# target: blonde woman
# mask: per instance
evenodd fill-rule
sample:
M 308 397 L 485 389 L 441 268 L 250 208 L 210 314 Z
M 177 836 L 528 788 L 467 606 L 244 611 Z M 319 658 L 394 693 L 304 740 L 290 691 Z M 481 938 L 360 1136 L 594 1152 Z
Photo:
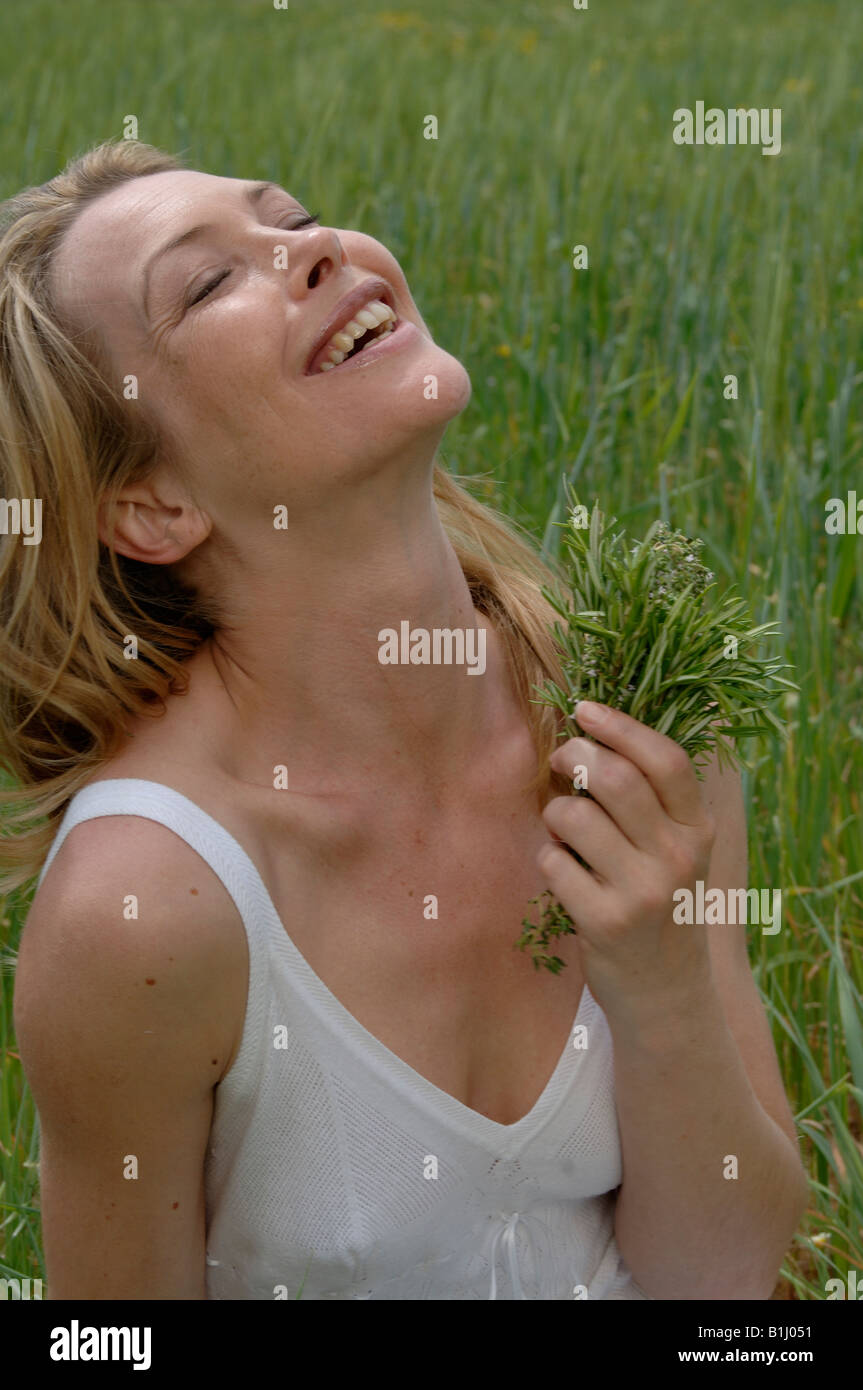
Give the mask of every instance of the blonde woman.
M 672 889 L 702 880 L 725 889 L 745 882 L 746 842 L 739 779 L 712 768 L 702 787 L 679 746 L 615 710 L 581 722 L 600 742 L 557 744 L 553 711 L 530 703 L 533 686 L 556 671 L 539 584 L 551 578 L 513 528 L 475 501 L 435 462 L 442 433 L 471 397 L 466 368 L 433 340 L 395 258 L 372 236 L 320 224 L 286 188 L 190 170 L 145 144 L 106 143 L 8 204 L 0 258 L 3 496 L 43 500 L 42 543 L 3 538 L 2 755 L 16 785 L 2 845 L 7 887 L 41 876 L 22 938 L 16 988 L 17 1038 L 40 1118 L 42 1215 L 50 1297 L 94 1299 L 615 1299 L 768 1298 L 805 1201 L 805 1177 L 768 1027 L 748 965 L 743 929 L 674 926 Z M 559 948 L 568 968 L 552 976 L 514 948 L 528 901 L 548 886 L 580 926 Z M 586 763 L 593 801 L 566 796 L 572 763 Z M 388 629 L 400 635 L 397 659 L 384 660 Z M 429 657 L 444 632 L 452 659 Z

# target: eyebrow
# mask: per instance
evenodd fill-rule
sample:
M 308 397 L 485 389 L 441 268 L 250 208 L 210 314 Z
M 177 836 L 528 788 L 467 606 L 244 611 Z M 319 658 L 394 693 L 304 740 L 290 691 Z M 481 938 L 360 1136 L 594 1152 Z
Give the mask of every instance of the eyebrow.
M 170 252 L 191 241 L 196 240 L 213 231 L 214 224 L 208 223 L 194 226 L 166 243 L 151 256 L 145 266 L 142 279 L 142 302 L 145 314 L 149 320 L 148 302 L 151 272 L 156 262 Z M 264 194 L 270 191 L 286 192 L 280 185 L 271 181 L 264 181 L 255 184 L 245 190 L 243 195 L 245 202 L 251 206 L 257 206 Z

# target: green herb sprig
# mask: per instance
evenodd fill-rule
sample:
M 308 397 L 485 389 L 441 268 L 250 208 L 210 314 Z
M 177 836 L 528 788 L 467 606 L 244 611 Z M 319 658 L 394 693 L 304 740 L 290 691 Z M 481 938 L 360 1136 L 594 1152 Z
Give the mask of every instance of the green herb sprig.
M 704 544 L 656 520 L 641 543 L 632 541 L 601 514 L 595 501 L 588 523 L 587 510 L 568 488 L 569 516 L 564 528 L 565 565 L 571 593 L 567 602 L 546 588 L 543 593 L 560 618 L 552 628 L 563 674 L 563 687 L 550 680 L 537 690 L 538 702 L 554 706 L 563 717 L 560 739 L 586 735 L 574 717 L 574 704 L 586 698 L 621 710 L 679 743 L 693 759 L 716 752 L 720 767 L 744 763 L 739 750 L 730 740 L 785 734 L 784 725 L 768 705 L 785 691 L 800 688 L 779 673 L 790 665 L 756 653 L 763 640 L 779 635 L 775 621 L 753 626 L 747 603 L 731 589 L 718 598 L 713 574 L 699 559 Z M 566 910 L 547 891 L 530 901 L 544 906 L 539 924 L 523 918 L 519 949 L 530 951 L 535 965 L 559 974 L 565 963 L 549 950 L 552 939 L 577 930 Z M 570 849 L 576 861 L 589 868 L 580 855 Z M 703 769 L 695 762 L 696 775 L 703 781 Z M 580 787 L 574 794 L 590 796 L 589 790 Z

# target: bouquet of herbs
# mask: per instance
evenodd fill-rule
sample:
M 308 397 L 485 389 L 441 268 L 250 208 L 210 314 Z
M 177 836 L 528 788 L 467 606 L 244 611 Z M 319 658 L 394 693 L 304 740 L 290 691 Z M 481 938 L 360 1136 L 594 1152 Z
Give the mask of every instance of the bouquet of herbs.
M 720 766 L 742 764 L 739 750 L 727 740 L 784 733 L 784 725 L 767 706 L 785 690 L 799 688 L 779 674 L 788 664 L 756 653 L 763 639 L 778 635 L 776 622 L 753 626 L 746 602 L 729 590 L 720 600 L 715 593 L 714 575 L 700 560 L 703 544 L 656 520 L 640 544 L 613 530 L 615 519 L 606 522 L 595 503 L 591 514 L 568 492 L 569 520 L 563 524 L 566 566 L 571 592 L 567 603 L 547 589 L 542 592 L 561 618 L 552 626 L 563 675 L 563 687 L 550 680 L 538 690 L 539 702 L 555 706 L 563 717 L 560 739 L 583 735 L 572 712 L 578 700 L 588 699 L 619 709 L 673 739 L 693 757 L 716 752 Z M 576 930 L 566 910 L 547 891 L 530 902 L 543 907 L 539 926 L 525 917 L 518 948 L 530 950 L 535 965 L 559 974 L 565 962 L 548 952 L 551 939 Z M 578 788 L 576 795 L 589 795 L 588 789 Z

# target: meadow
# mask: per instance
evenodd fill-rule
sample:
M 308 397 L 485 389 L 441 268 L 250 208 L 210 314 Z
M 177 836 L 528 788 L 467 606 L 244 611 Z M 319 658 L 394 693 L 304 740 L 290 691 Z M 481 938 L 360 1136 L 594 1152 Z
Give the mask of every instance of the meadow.
M 746 779 L 751 883 L 781 887 L 785 921 L 777 936 L 750 931 L 750 958 L 769 1016 L 811 1183 L 809 1210 L 788 1253 L 777 1298 L 824 1299 L 827 1280 L 863 1267 L 863 836 L 861 832 L 863 535 L 826 533 L 825 504 L 863 489 L 863 426 L 855 409 L 863 376 L 863 74 L 863 8 L 827 0 L 621 1 L 615 7 L 449 0 L 388 10 L 370 0 L 292 0 L 284 11 L 260 0 L 8 1 L 0 8 L 0 197 L 53 176 L 67 159 L 137 120 L 139 136 L 214 174 L 278 180 L 330 225 L 360 228 L 392 248 L 434 337 L 468 366 L 474 397 L 443 439 L 442 460 L 553 552 L 565 478 L 639 537 L 657 516 L 706 541 L 705 559 L 722 583 L 740 585 L 758 622 L 778 621 L 799 692 L 782 697 L 787 740 L 750 747 Z M 17 1058 L 11 1011 L 14 954 L 29 899 L 16 893 L 0 907 L 4 964 L 0 992 L 0 1276 L 43 1277 L 34 1110 Z M 782 109 L 782 151 L 767 158 L 758 146 L 681 146 L 672 139 L 674 110 L 705 106 Z M 573 247 L 587 247 L 588 266 L 575 270 Z M 434 115 L 437 139 L 423 138 Z

